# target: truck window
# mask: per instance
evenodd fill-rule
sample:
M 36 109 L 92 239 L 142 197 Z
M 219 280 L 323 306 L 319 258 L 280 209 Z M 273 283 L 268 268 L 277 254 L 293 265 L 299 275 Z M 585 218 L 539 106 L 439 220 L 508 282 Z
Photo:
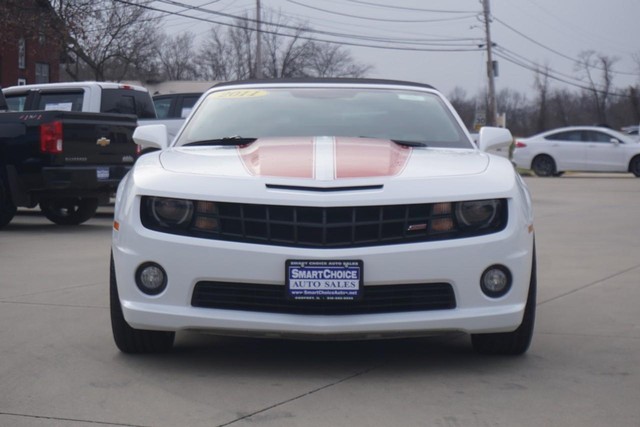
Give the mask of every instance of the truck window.
M 83 100 L 84 91 L 74 91 L 72 92 L 60 92 L 40 93 L 38 97 L 38 102 L 34 109 L 37 110 L 48 110 L 69 111 L 82 112 Z
M 191 95 L 189 96 L 184 96 L 181 111 L 181 118 L 186 118 L 190 113 L 193 107 L 200 97 L 199 95 Z
M 132 114 L 138 116 L 138 118 L 155 118 L 156 114 L 150 96 L 145 92 L 128 89 L 103 89 L 101 103 L 101 112 L 125 114 Z
M 170 98 L 161 98 L 155 99 L 154 97 L 154 104 L 158 119 L 159 118 L 164 119 L 169 116 L 172 99 Z
M 26 102 L 27 95 L 26 94 L 22 95 L 18 95 L 6 96 L 6 100 L 8 107 L 9 111 L 24 111 L 24 107 Z

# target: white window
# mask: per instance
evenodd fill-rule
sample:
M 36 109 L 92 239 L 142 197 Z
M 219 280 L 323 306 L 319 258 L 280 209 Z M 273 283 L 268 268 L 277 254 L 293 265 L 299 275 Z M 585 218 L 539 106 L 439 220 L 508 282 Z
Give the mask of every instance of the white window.
M 26 43 L 24 38 L 20 38 L 18 42 L 18 65 L 19 69 L 25 69 L 26 67 Z
M 49 64 L 45 63 L 36 63 L 35 74 L 35 82 L 38 83 L 49 83 Z

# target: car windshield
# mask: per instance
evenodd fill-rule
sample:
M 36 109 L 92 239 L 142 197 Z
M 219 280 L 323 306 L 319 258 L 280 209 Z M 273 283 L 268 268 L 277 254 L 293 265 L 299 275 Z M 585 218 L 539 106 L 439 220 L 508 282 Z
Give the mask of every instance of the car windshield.
M 423 91 L 362 88 L 317 88 L 304 88 L 229 89 L 210 93 L 201 103 L 175 144 L 179 146 L 233 139 L 244 140 L 267 137 L 298 137 L 321 136 L 378 138 L 432 147 L 473 148 L 471 143 L 445 103 L 434 93 Z

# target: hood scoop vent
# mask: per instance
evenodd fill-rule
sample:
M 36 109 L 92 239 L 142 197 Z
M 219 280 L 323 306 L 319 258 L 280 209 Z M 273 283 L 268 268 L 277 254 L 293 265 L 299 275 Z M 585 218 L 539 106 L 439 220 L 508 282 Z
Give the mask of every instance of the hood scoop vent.
M 286 185 L 270 184 L 266 184 L 267 189 L 288 190 L 293 191 L 316 192 L 336 192 L 359 191 L 381 190 L 384 186 L 382 184 L 378 185 L 351 186 L 331 187 L 320 187 L 302 186 Z

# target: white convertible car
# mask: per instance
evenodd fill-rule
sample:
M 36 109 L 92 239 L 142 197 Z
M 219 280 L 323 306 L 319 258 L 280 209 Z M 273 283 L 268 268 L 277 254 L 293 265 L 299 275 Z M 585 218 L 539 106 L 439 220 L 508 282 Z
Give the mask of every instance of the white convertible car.
M 169 145 L 163 125 L 138 127 L 133 138 L 144 149 L 160 149 L 142 156 L 119 186 L 114 218 L 110 282 L 112 330 L 118 349 L 128 353 L 167 351 L 172 347 L 176 331 L 198 331 L 224 335 L 302 339 L 369 339 L 420 336 L 453 331 L 469 332 L 474 349 L 481 353 L 522 354 L 528 349 L 534 328 L 536 283 L 534 235 L 531 202 L 527 188 L 508 160 L 485 152 L 513 142 L 508 129 L 482 128 L 476 147 L 450 103 L 433 87 L 407 82 L 349 79 L 234 82 L 216 85 L 201 98 L 176 139 Z

